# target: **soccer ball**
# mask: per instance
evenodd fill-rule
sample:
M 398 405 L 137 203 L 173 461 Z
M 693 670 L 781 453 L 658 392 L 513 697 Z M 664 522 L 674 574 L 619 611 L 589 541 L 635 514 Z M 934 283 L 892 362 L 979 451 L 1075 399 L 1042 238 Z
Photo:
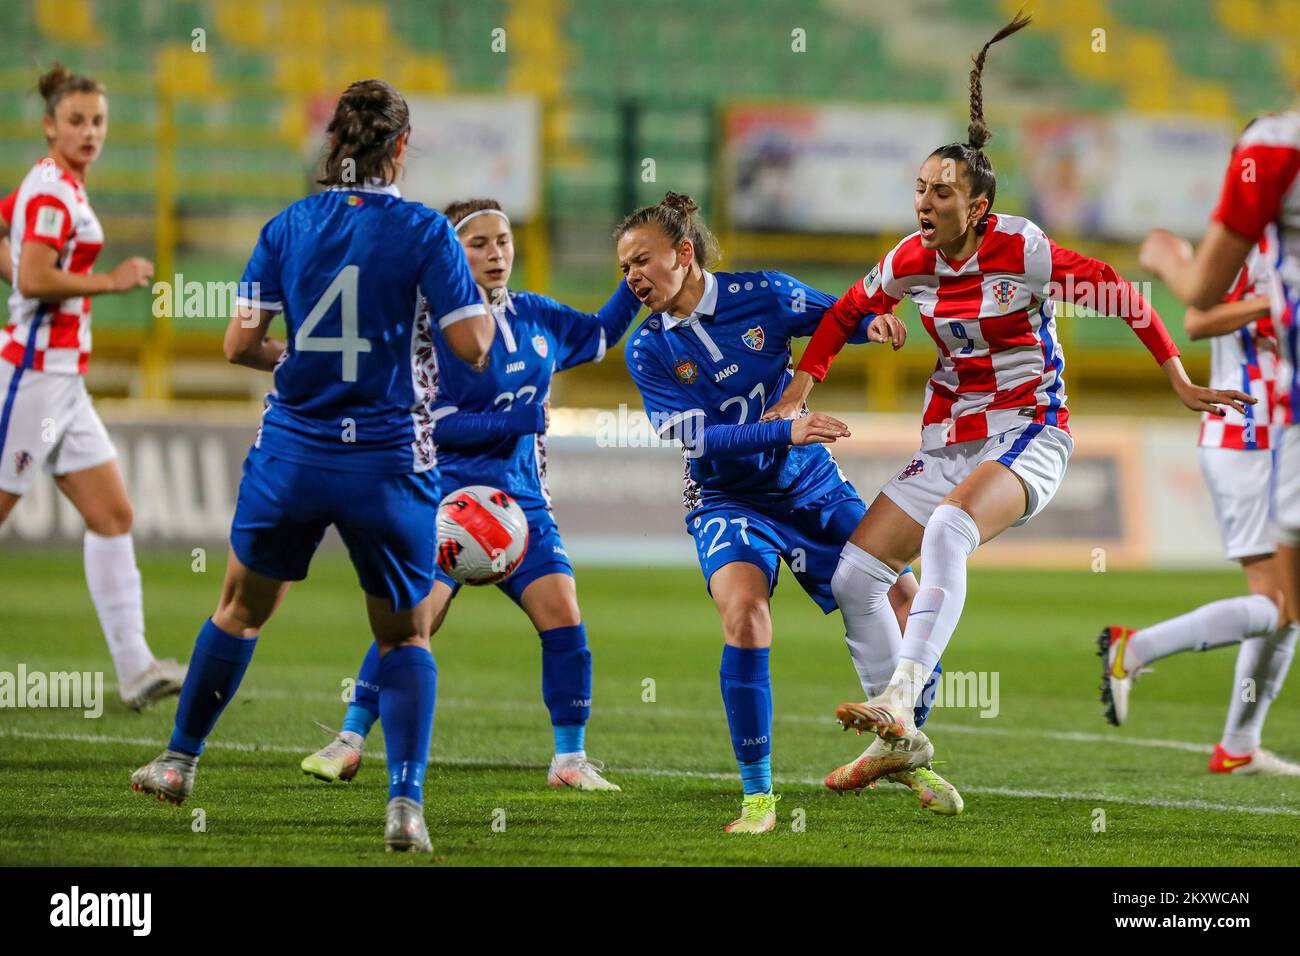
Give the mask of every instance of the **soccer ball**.
M 508 577 L 522 562 L 528 548 L 529 530 L 524 512 L 512 497 L 500 490 L 485 486 L 467 486 L 448 494 L 440 503 L 437 520 L 437 565 L 461 585 L 484 585 L 497 583 Z

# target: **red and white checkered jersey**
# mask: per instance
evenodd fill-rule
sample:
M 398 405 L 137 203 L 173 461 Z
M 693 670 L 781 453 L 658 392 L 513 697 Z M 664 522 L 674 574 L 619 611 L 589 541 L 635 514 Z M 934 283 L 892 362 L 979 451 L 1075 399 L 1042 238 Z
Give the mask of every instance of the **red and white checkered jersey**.
M 1297 312 L 1300 308 L 1300 110 L 1259 117 L 1248 127 L 1236 145 L 1225 176 L 1220 199 L 1211 217 L 1233 232 L 1255 243 L 1265 238 L 1270 252 L 1270 264 L 1277 278 L 1272 284 L 1272 317 L 1280 348 L 1280 359 L 1274 393 L 1277 400 L 1274 420 L 1287 424 L 1300 422 L 1300 387 L 1297 383 L 1300 366 L 1297 356 Z
M 24 242 L 40 242 L 58 251 L 57 266 L 65 272 L 89 274 L 104 242 L 103 230 L 88 202 L 83 184 L 48 158 L 36 164 L 18 188 L 10 222 L 10 239 L 15 285 L 9 300 L 9 324 L 0 333 L 0 359 L 39 371 L 69 374 L 85 374 L 91 347 L 91 299 L 85 295 L 50 304 L 23 295 L 17 281 L 19 260 Z
M 1252 395 L 1259 402 L 1243 415 L 1228 405 L 1221 405 L 1225 412 L 1224 417 L 1202 412 L 1199 446 L 1248 450 L 1273 448 L 1275 436 L 1270 433 L 1269 414 L 1274 405 L 1278 358 L 1278 342 L 1270 316 L 1264 316 L 1232 332 L 1211 339 L 1211 378 L 1208 386 L 1215 389 L 1236 389 Z M 1229 303 L 1252 298 L 1271 299 L 1272 270 L 1266 244 L 1262 243 L 1253 248 L 1223 301 Z
M 854 284 L 824 316 L 798 367 L 819 380 L 864 315 L 888 313 L 908 294 L 918 307 L 923 325 L 938 347 L 938 361 L 926 388 L 922 427 L 923 450 L 997 435 L 1031 421 L 1067 430 L 1068 412 L 1063 381 L 1064 359 L 1055 326 L 1054 298 L 1067 298 L 1083 307 L 1121 315 L 1160 363 L 1179 354 L 1156 312 L 1109 265 L 1053 244 L 1037 225 L 1021 217 L 992 214 L 977 252 L 962 262 L 949 261 L 940 251 L 923 248 L 919 232 L 901 241 L 863 280 Z

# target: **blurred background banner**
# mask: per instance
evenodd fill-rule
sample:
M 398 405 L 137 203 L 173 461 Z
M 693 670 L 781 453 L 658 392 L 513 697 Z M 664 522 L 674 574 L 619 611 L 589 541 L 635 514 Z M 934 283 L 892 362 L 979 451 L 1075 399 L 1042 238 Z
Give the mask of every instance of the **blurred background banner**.
M 424 97 L 408 99 L 412 131 L 409 156 L 402 185 L 404 197 L 438 208 L 465 197 L 489 196 L 497 199 L 511 218 L 524 223 L 540 213 L 540 110 L 536 100 L 528 96 L 496 97 Z
M 732 226 L 742 229 L 856 233 L 877 230 L 907 234 L 915 230 L 912 196 L 917 167 L 915 143 L 947 144 L 958 135 L 958 127 L 945 111 L 835 105 L 766 105 L 729 109 L 725 121 Z
M 1133 114 L 1098 116 L 1047 114 L 1027 117 L 1022 132 L 1023 162 L 1031 182 L 1028 194 L 1029 216 L 1050 233 L 1095 236 L 1138 242 L 1157 224 L 1194 238 L 1203 230 L 1218 197 L 1235 134 L 1229 122 L 1190 115 L 1149 117 Z
M 914 171 L 934 148 L 965 137 L 970 54 L 1023 6 L 1035 24 L 992 52 L 983 87 L 999 211 L 1038 219 L 1057 243 L 1106 260 L 1132 281 L 1150 280 L 1136 264 L 1137 238 L 1159 224 L 1196 239 L 1216 198 L 1233 139 L 1252 116 L 1292 104 L 1300 71 L 1300 0 L 660 0 L 635 16 L 621 0 L 8 0 L 0 5 L 0 196 L 10 192 L 45 150 L 36 77 L 56 59 L 108 87 L 111 120 L 104 153 L 87 178 L 90 199 L 107 232 L 102 271 L 133 254 L 153 258 L 159 282 L 237 282 L 263 223 L 314 189 L 325 128 L 339 94 L 354 80 L 384 77 L 412 104 L 413 148 L 403 194 L 434 204 L 488 194 L 502 200 L 514 223 L 517 258 L 512 283 L 594 312 L 620 280 L 610 232 L 623 215 L 673 189 L 696 197 L 722 244 L 721 270 L 779 270 L 838 295 L 911 231 Z M 1158 368 L 1122 320 L 1064 309 L 1058 323 L 1078 452 L 1060 497 L 1044 515 L 989 549 L 989 560 L 1091 562 L 1089 540 L 1116 561 L 1218 563 L 1222 559 L 1195 455 L 1196 418 L 1178 405 Z M 255 430 L 269 378 L 221 359 L 222 309 L 170 314 L 146 291 L 97 299 L 88 386 L 119 440 L 144 540 L 174 546 L 224 537 L 242 456 Z M 679 533 L 680 461 L 672 449 L 602 448 L 580 411 L 641 407 L 616 345 L 605 362 L 568 371 L 555 380 L 550 468 L 560 522 L 577 555 L 692 561 L 689 538 Z M 845 469 L 868 497 L 915 450 L 920 398 L 936 355 L 909 301 L 898 307 L 912 334 L 902 351 L 848 347 L 816 396 L 821 410 L 871 416 L 870 440 L 836 448 Z M 76 544 L 51 485 L 42 479 L 0 535 L 4 547 Z M 1150 292 L 1196 378 L 1208 375 L 1208 343 L 1187 341 L 1180 306 L 1158 282 Z

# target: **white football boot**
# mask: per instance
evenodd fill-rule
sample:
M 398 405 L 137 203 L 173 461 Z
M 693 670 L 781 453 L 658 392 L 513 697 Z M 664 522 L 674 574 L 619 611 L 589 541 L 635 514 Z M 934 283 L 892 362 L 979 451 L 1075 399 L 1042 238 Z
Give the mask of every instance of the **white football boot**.
M 155 796 L 160 801 L 180 806 L 192 791 L 196 770 L 197 757 L 165 749 L 158 757 L 134 771 L 131 778 L 131 789 Z
M 150 704 L 162 698 L 180 693 L 187 673 L 187 665 L 180 664 L 174 659 L 155 659 L 145 671 L 129 681 L 123 682 L 119 687 L 119 693 L 124 703 L 133 710 L 142 710 Z
M 553 757 L 548 770 L 547 782 L 550 787 L 557 788 L 567 787 L 585 791 L 622 791 L 619 786 L 605 779 L 601 774 L 606 769 L 603 763 L 589 759 L 582 753 L 560 762 L 557 757 Z
M 355 777 L 361 765 L 364 740 L 358 734 L 339 732 L 331 742 L 321 749 L 303 759 L 300 766 L 303 773 L 328 782 L 339 780 L 350 781 Z M 330 729 L 318 724 L 325 732 L 334 733 Z
M 1280 757 L 1269 751 L 1258 749 L 1244 756 L 1238 757 L 1233 756 L 1223 749 L 1221 745 L 1216 745 L 1208 767 L 1210 773 L 1240 775 L 1267 775 L 1300 776 L 1300 765 Z
M 404 797 L 394 797 L 388 803 L 385 833 L 385 848 L 387 852 L 420 852 L 431 853 L 433 848 L 424 818 L 422 804 L 410 798 Z

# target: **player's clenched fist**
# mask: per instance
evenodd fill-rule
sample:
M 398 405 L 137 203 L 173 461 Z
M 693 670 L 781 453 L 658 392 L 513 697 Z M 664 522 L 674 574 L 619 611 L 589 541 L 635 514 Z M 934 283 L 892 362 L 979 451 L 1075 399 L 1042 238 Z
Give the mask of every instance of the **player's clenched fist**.
M 848 426 L 843 422 L 823 413 L 812 413 L 793 421 L 791 431 L 791 444 L 796 445 L 807 445 L 817 443 L 832 443 L 839 438 L 850 437 Z
M 874 317 L 869 324 L 867 330 L 869 341 L 877 343 L 890 343 L 895 351 L 899 349 L 905 344 L 907 335 L 906 327 L 903 321 L 888 313 L 884 313 Z

